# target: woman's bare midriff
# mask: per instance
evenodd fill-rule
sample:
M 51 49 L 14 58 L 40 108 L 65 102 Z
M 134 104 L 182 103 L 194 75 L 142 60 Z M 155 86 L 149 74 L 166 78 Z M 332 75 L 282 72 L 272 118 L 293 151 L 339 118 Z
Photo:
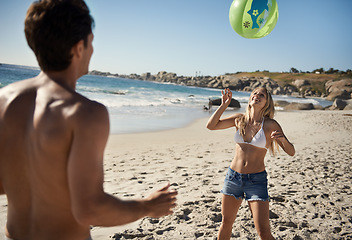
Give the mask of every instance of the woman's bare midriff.
M 243 143 L 239 143 L 241 144 L 236 144 L 235 151 L 235 155 L 230 166 L 230 168 L 237 172 L 245 174 L 256 173 L 264 171 L 265 169 L 264 159 L 266 155 L 267 151 L 266 149 L 257 147 L 249 144 Z

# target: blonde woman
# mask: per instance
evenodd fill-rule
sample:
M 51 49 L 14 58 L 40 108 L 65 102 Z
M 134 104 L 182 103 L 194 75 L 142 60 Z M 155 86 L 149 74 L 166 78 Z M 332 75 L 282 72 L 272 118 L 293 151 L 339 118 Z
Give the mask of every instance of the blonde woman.
M 265 168 L 264 159 L 268 149 L 274 154 L 274 145 L 278 148 L 278 144 L 288 155 L 292 156 L 296 153 L 293 144 L 286 138 L 280 125 L 273 119 L 274 113 L 274 104 L 270 93 L 264 88 L 257 88 L 250 95 L 247 108 L 244 114 L 238 113 L 232 116 L 220 119 L 225 110 L 229 105 L 232 98 L 232 92 L 228 89 L 222 90 L 222 103 L 210 118 L 207 124 L 207 128 L 211 130 L 217 130 L 237 127 L 234 138 L 235 142 L 235 155 L 231 163 L 225 178 L 224 185 L 222 191 L 222 223 L 218 235 L 218 240 L 230 239 L 232 232 L 232 226 L 234 222 L 239 208 L 243 199 L 247 200 L 251 211 L 257 232 L 261 239 L 274 239 L 270 231 L 269 216 L 269 199 L 267 187 L 267 175 Z

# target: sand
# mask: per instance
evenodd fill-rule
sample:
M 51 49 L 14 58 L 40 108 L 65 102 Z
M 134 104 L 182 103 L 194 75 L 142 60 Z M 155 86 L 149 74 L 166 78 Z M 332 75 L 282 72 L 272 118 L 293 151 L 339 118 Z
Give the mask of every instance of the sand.
M 211 131 L 204 128 L 208 119 L 200 119 L 187 127 L 159 132 L 117 135 L 110 136 L 105 154 L 105 187 L 106 191 L 122 199 L 131 199 L 144 197 L 168 182 L 179 192 L 178 199 L 174 214 L 158 219 L 145 218 L 128 225 L 108 228 L 100 227 L 92 227 L 92 237 L 97 240 L 114 239 L 215 239 L 221 222 L 221 196 L 220 191 L 228 167 L 234 155 L 233 129 Z M 281 125 L 286 135 L 295 146 L 297 155 L 290 157 L 282 151 L 275 158 L 268 153 L 266 157 L 266 169 L 269 177 L 270 219 L 273 235 L 278 239 L 352 239 L 352 176 L 351 172 L 352 154 L 352 111 L 313 111 L 278 112 L 275 118 Z M 233 228 L 233 239 L 258 239 L 247 203 L 243 201 Z M 6 196 L 0 196 L 0 224 L 4 226 L 6 219 Z M 0 233 L 3 236 L 3 228 Z

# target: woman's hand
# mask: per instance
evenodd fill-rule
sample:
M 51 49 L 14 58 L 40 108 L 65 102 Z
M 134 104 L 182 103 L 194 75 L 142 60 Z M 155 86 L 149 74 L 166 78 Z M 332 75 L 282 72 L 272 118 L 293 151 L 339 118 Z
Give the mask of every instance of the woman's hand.
M 295 149 L 292 143 L 290 143 L 282 131 L 278 130 L 276 130 L 271 133 L 271 138 L 277 141 L 277 142 L 281 147 L 288 155 L 293 156 L 295 153 Z
M 227 105 L 227 106 L 231 103 L 232 95 L 232 91 L 231 93 L 230 89 L 226 88 L 226 89 L 221 91 L 222 95 L 222 105 Z
M 235 125 L 235 123 L 234 119 L 242 115 L 243 114 L 238 113 L 232 116 L 224 118 L 220 120 L 220 116 L 221 117 L 223 113 L 229 105 L 232 99 L 232 93 L 228 88 L 221 91 L 222 95 L 222 102 L 220 106 L 213 114 L 210 118 L 207 123 L 207 128 L 210 130 L 214 130 L 225 129 L 236 126 Z
M 285 137 L 283 133 L 283 132 L 276 130 L 271 133 L 271 138 L 277 140 L 279 140 L 281 143 L 285 138 Z

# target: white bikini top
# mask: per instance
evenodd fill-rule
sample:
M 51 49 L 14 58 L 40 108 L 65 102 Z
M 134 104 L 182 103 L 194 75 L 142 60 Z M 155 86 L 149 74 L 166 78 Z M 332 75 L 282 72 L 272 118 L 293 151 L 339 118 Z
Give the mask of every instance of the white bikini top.
M 234 139 L 236 143 L 244 143 L 249 144 L 260 148 L 269 149 L 267 148 L 266 147 L 266 139 L 265 134 L 263 129 L 264 119 L 263 120 L 261 124 L 261 128 L 260 129 L 252 139 L 250 142 L 245 142 L 242 136 L 241 137 L 240 132 L 238 129 L 235 134 Z

